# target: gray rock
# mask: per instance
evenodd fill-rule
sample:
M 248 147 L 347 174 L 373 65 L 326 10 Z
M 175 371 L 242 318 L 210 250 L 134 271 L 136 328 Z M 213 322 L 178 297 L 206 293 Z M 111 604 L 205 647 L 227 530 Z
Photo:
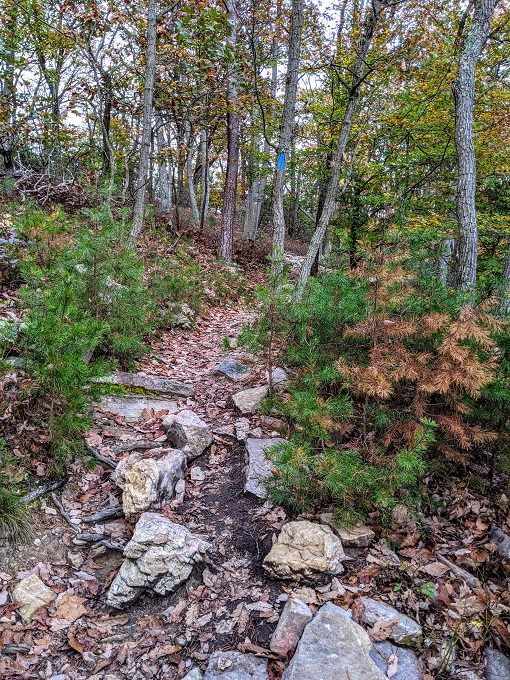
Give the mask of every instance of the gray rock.
M 160 515 L 147 512 L 142 514 L 135 528 L 132 538 L 124 549 L 124 561 L 108 592 L 107 604 L 120 609 L 135 600 L 142 593 L 146 591 L 162 595 L 174 592 L 190 575 L 194 564 L 201 562 L 210 545 L 192 534 L 185 528 Z
M 503 559 L 510 561 L 510 537 L 497 527 L 493 524 L 491 524 L 491 539 L 495 542 L 498 552 Z
M 239 442 L 244 442 L 247 440 L 250 429 L 250 422 L 248 418 L 242 418 L 234 422 L 234 426 L 236 437 Z
M 299 643 L 295 654 L 289 666 L 283 675 L 283 680 L 386 680 L 386 677 L 369 656 L 372 645 L 367 633 L 351 619 L 347 612 L 329 602 L 322 607 L 311 622 L 306 627 Z
M 271 578 L 288 579 L 298 581 L 306 580 L 315 581 L 325 576 L 333 576 L 344 572 L 342 561 L 346 558 L 341 542 L 333 533 L 329 527 L 307 521 L 295 521 L 284 525 L 277 541 L 263 561 L 263 568 Z
M 153 510 L 161 508 L 172 500 L 178 481 L 183 479 L 186 467 L 186 458 L 183 452 L 177 449 L 154 449 L 144 454 L 136 452 L 121 460 L 115 469 L 114 478 L 117 485 L 123 489 L 122 501 L 124 514 L 128 520 L 133 520 L 138 514 L 147 510 Z
M 288 381 L 288 374 L 282 367 L 278 367 L 273 370 L 271 374 L 272 380 L 273 385 L 285 385 Z
M 96 380 L 98 382 L 122 386 L 134 387 L 157 393 L 169 397 L 185 398 L 193 396 L 194 392 L 194 388 L 180 381 L 142 374 L 117 371 L 110 375 Z
M 280 438 L 259 439 L 249 438 L 246 441 L 247 462 L 245 491 L 253 494 L 262 499 L 267 498 L 267 493 L 263 483 L 270 475 L 273 466 L 271 461 L 266 456 L 265 452 L 268 448 L 280 444 L 288 443 L 286 439 Z
M 188 410 L 183 410 L 177 414 L 167 416 L 163 421 L 162 426 L 167 432 L 168 441 L 175 447 L 182 450 L 188 460 L 192 460 L 201 455 L 208 446 L 210 446 L 213 440 L 212 432 L 208 425 L 196 414 L 192 411 Z
M 359 525 L 349 528 L 339 526 L 335 521 L 332 513 L 324 513 L 320 515 L 321 522 L 327 524 L 340 539 L 344 547 L 355 547 L 357 548 L 368 547 L 375 537 L 375 533 L 368 527 L 363 525 Z
M 461 669 L 463 670 L 458 670 L 453 677 L 457 680 L 480 680 L 480 676 L 473 671 L 465 669 Z
M 361 598 L 364 608 L 361 617 L 361 622 L 373 627 L 377 621 L 382 621 L 387 622 L 394 621 L 395 623 L 390 633 L 389 638 L 398 644 L 408 646 L 420 641 L 422 637 L 422 628 L 418 623 L 398 611 L 389 605 L 371 598 L 363 597 Z
M 93 653 L 89 651 L 85 651 L 82 655 L 82 661 L 84 665 L 88 670 L 92 670 L 95 666 L 97 662 L 97 656 Z
M 252 654 L 243 654 L 236 652 L 218 652 L 212 653 L 204 676 L 204 680 L 212 680 L 216 678 L 223 680 L 268 680 L 267 665 L 267 660 L 256 656 Z
M 185 677 L 181 680 L 201 680 L 203 679 L 203 675 L 199 668 L 195 667 L 187 673 Z
M 249 415 L 257 412 L 260 408 L 262 402 L 268 393 L 268 385 L 252 388 L 234 393 L 232 396 L 232 400 L 236 409 L 243 415 Z
M 232 359 L 228 359 L 219 365 L 214 371 L 214 373 L 220 373 L 224 375 L 230 379 L 234 381 L 243 379 L 247 377 L 250 373 L 250 369 L 246 365 L 241 362 L 237 360 Z
M 510 677 L 510 659 L 505 655 L 496 649 L 486 648 L 486 652 L 487 662 L 485 670 L 485 680 L 508 680 Z
M 140 420 L 142 413 L 145 409 L 152 409 L 156 412 L 166 410 L 170 413 L 175 413 L 179 411 L 179 407 L 177 403 L 166 399 L 162 399 L 140 396 L 126 396 L 122 397 L 106 396 L 102 398 L 99 406 L 103 411 L 112 413 L 117 416 L 124 417 L 127 423 L 135 423 Z
M 393 660 L 396 655 L 397 663 L 396 674 L 392 676 L 393 680 L 422 680 L 423 676 L 416 655 L 408 649 L 391 644 L 387 641 L 374 643 L 370 655 L 378 667 L 387 675 L 388 663 Z
M 278 624 L 270 642 L 270 650 L 284 657 L 294 652 L 305 627 L 312 620 L 313 615 L 308 605 L 296 598 L 290 598 L 285 605 L 279 620 Z
M 21 615 L 25 621 L 30 621 L 36 610 L 52 602 L 57 596 L 50 588 L 46 586 L 40 578 L 36 575 L 32 574 L 19 582 L 12 591 L 12 600 L 22 605 L 19 610 Z

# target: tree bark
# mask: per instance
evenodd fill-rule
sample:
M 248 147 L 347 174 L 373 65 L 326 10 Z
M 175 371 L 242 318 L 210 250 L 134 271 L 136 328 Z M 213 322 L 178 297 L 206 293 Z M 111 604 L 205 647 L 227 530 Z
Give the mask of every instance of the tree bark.
M 478 249 L 478 233 L 475 202 L 476 186 L 476 165 L 473 128 L 473 112 L 475 92 L 475 75 L 476 67 L 489 34 L 490 23 L 496 6 L 499 0 L 475 0 L 473 19 L 460 51 L 458 70 L 452 85 L 455 107 L 455 139 L 457 158 L 456 208 L 458 225 L 456 289 L 467 291 L 473 290 L 476 284 Z
M 502 296 L 500 309 L 501 313 L 506 315 L 510 314 L 510 238 L 507 243 L 507 249 L 504 260 L 503 267 L 502 277 L 503 279 Z
M 138 173 L 135 190 L 135 198 L 133 214 L 133 224 L 131 232 L 131 243 L 135 245 L 143 229 L 144 206 L 150 158 L 152 125 L 152 114 L 156 61 L 157 29 L 157 23 L 156 0 L 148 0 L 147 27 L 147 38 L 145 80 L 143 100 L 142 131 Z
M 239 152 L 239 115 L 237 105 L 237 88 L 235 74 L 236 66 L 234 62 L 227 78 L 227 164 L 221 221 L 221 229 L 219 253 L 219 257 L 227 262 L 231 262 L 233 256 L 234 232 Z M 228 40 L 233 53 L 235 51 L 237 32 L 237 9 L 235 0 L 225 0 L 231 31 Z
M 372 0 L 371 7 L 366 18 L 361 38 L 358 45 L 357 56 L 355 63 L 344 116 L 334 155 L 332 160 L 330 174 L 324 203 L 317 227 L 312 237 L 309 248 L 302 265 L 294 293 L 294 300 L 300 300 L 327 229 L 335 207 L 336 196 L 345 150 L 353 122 L 360 93 L 360 88 L 364 78 L 367 58 L 376 27 L 385 3 L 381 0 Z
M 283 257 L 285 241 L 285 222 L 283 204 L 285 169 L 290 150 L 292 135 L 292 130 L 295 114 L 303 22 L 304 0 L 292 0 L 286 84 L 282 116 L 279 135 L 277 161 L 274 173 L 270 212 L 273 226 L 273 246 L 272 250 L 273 258 L 272 268 L 273 276 L 278 278 L 283 270 Z
M 197 203 L 195 187 L 193 176 L 193 166 L 192 143 L 193 134 L 190 121 L 186 119 L 185 126 L 187 141 L 187 158 L 186 163 L 188 188 L 190 205 L 191 206 L 193 221 L 197 224 L 200 217 Z
M 162 214 L 166 214 L 170 213 L 172 200 L 171 175 L 171 170 L 170 163 L 164 155 L 165 151 L 169 146 L 165 137 L 165 131 L 163 122 L 159 120 L 157 124 L 156 142 L 157 140 L 158 151 L 161 156 L 158 162 L 158 197 L 160 210 Z

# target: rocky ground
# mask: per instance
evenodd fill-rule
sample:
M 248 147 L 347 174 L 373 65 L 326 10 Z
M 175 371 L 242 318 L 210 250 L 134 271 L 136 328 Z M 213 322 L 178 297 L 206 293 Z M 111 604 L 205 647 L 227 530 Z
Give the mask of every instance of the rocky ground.
M 438 677 L 510 679 L 510 660 L 496 648 L 510 642 L 508 571 L 498 552 L 510 558 L 510 540 L 491 529 L 489 503 L 452 481 L 449 503 L 419 527 L 403 506 L 395 511 L 391 550 L 373 516 L 367 526 L 348 531 L 335 527 L 331 515 L 287 517 L 283 509 L 267 504 L 259 479 L 271 470 L 263 451 L 268 442 L 288 435 L 284 422 L 259 413 L 259 404 L 267 389 L 267 377 L 260 359 L 237 347 L 236 336 L 252 317 L 240 304 L 225 308 L 210 308 L 191 330 L 174 330 L 153 341 L 152 351 L 135 376 L 117 374 L 111 381 L 128 386 L 129 395 L 105 397 L 95 408 L 95 425 L 86 438 L 91 450 L 100 455 L 88 469 L 75 462 L 67 485 L 41 497 L 29 540 L 14 548 L 3 542 L 0 547 L 0 677 L 62 680 L 171 678 L 242 680 L 362 680 L 414 680 Z M 480 565 L 487 565 L 487 580 L 479 581 Z M 275 375 L 284 391 L 284 373 Z

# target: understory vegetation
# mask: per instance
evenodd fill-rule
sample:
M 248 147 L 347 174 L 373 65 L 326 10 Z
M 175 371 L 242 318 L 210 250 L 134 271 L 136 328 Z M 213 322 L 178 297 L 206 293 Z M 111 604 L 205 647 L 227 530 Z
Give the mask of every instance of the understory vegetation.
M 104 391 L 121 389 L 101 384 L 100 379 L 116 368 L 131 370 L 149 349 L 146 340 L 149 336 L 178 322 L 184 304 L 189 316 L 185 318 L 190 325 L 202 303 L 205 279 L 213 289 L 216 281 L 183 249 L 163 261 L 154 253 L 144 256 L 126 245 L 126 222 L 114 220 L 106 209 L 87 209 L 74 218 L 66 215 L 60 208 L 44 211 L 31 204 L 11 208 L 13 216 L 11 228 L 18 236 L 8 255 L 17 262 L 15 287 L 19 297 L 18 321 L 2 322 L 0 342 L 0 378 L 3 388 L 0 404 L 0 414 L 7 431 L 14 431 L 24 422 L 27 431 L 19 436 L 24 444 L 11 461 L 3 455 L 0 470 L 1 497 L 0 516 L 15 518 L 14 508 L 17 489 L 33 468 L 40 477 L 64 475 L 68 463 L 84 453 L 83 434 L 91 425 L 91 405 Z M 219 278 L 216 292 L 219 300 L 225 293 L 225 281 Z M 31 466 L 30 457 L 38 462 Z
M 401 232 L 387 233 L 374 247 L 368 241 L 355 267 L 335 266 L 312 280 L 300 304 L 288 301 L 288 285 L 284 282 L 261 291 L 261 305 L 266 313 L 254 328 L 244 330 L 244 342 L 263 351 L 272 366 L 277 358 L 295 371 L 289 392 L 280 397 L 277 389 L 266 401 L 266 412 L 283 416 L 291 425 L 291 443 L 273 449 L 275 472 L 268 484 L 270 499 L 298 513 L 331 505 L 342 521 L 356 521 L 375 508 L 388 509 L 400 502 L 419 508 L 424 493 L 423 478 L 465 470 L 468 475 L 473 462 L 489 481 L 496 472 L 508 472 L 508 423 L 510 416 L 509 330 L 497 295 L 477 298 L 449 290 L 434 274 L 434 252 L 425 257 L 424 241 L 415 238 L 411 245 Z

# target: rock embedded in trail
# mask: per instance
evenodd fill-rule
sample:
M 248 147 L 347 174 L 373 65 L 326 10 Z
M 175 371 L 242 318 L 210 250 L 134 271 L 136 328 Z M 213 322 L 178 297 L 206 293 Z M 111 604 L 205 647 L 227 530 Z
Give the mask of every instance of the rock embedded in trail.
M 199 668 L 195 667 L 186 674 L 182 680 L 203 680 L 203 675 Z
M 219 651 L 212 654 L 204 676 L 204 680 L 212 680 L 216 679 L 225 680 L 268 680 L 267 665 L 267 660 L 256 656 L 252 654 L 242 654 L 238 652 L 221 652 Z
M 497 649 L 486 648 L 486 652 L 487 662 L 485 670 L 485 680 L 508 680 L 510 677 L 510 659 Z
M 498 552 L 502 558 L 510 562 L 510 536 L 504 533 L 503 531 L 493 524 L 491 524 L 491 539 L 495 542 Z
M 252 388 L 234 393 L 232 396 L 232 400 L 235 407 L 242 415 L 250 415 L 255 413 L 260 409 L 262 401 L 268 394 L 269 387 L 266 385 L 258 387 Z
M 418 642 L 422 639 L 422 628 L 418 623 L 395 609 L 386 603 L 362 596 L 361 600 L 364 608 L 360 618 L 361 622 L 373 627 L 377 622 L 395 622 L 388 636 L 388 638 L 401 645 L 408 646 Z
M 284 438 L 271 438 L 265 439 L 247 438 L 246 443 L 247 462 L 245 491 L 263 499 L 267 499 L 267 494 L 263 481 L 270 477 L 273 465 L 270 459 L 266 457 L 266 450 L 275 445 L 289 443 Z
M 295 521 L 284 525 L 277 541 L 263 561 L 263 567 L 269 577 L 286 580 L 304 581 L 316 581 L 328 576 L 340 575 L 344 570 L 342 562 L 346 557 L 340 540 L 333 533 L 329 527 L 307 521 Z
M 213 440 L 212 432 L 208 425 L 195 413 L 190 410 L 183 410 L 178 413 L 167 416 L 163 421 L 162 426 L 167 432 L 167 437 L 170 444 L 176 448 L 182 450 L 186 456 L 187 460 L 193 460 L 202 454 L 211 444 Z
M 306 627 L 299 643 L 295 654 L 289 666 L 283 674 L 283 680 L 386 680 L 387 676 L 381 671 L 370 657 L 372 644 L 366 631 L 351 619 L 350 615 L 338 606 L 328 603 L 322 607 L 311 622 Z
M 235 381 L 244 379 L 250 374 L 250 370 L 248 366 L 237 360 L 233 359 L 228 359 L 221 363 L 214 371 L 214 373 L 219 373 L 224 375 L 231 380 Z
M 340 539 L 344 547 L 348 547 L 363 548 L 368 547 L 375 537 L 374 531 L 368 527 L 363 525 L 359 525 L 349 528 L 339 526 L 335 521 L 332 513 L 322 513 L 320 517 L 321 522 L 328 525 L 332 530 Z
M 281 385 L 279 386 L 285 385 L 288 381 L 288 375 L 286 371 L 282 367 L 278 367 L 273 370 L 271 374 L 272 382 L 274 386 Z
M 129 387 L 140 388 L 152 392 L 156 392 L 166 397 L 186 398 L 194 395 L 194 391 L 193 387 L 177 380 L 173 380 L 144 374 L 116 371 L 108 376 L 98 379 L 97 382 Z
M 147 510 L 155 510 L 161 508 L 172 500 L 177 484 L 184 476 L 186 468 L 186 457 L 180 449 L 155 449 L 148 451 L 145 455 L 138 452 L 131 454 L 120 461 L 115 470 L 114 477 L 116 484 L 123 490 L 122 501 L 124 514 L 129 521 L 134 520 L 138 514 Z
M 391 676 L 393 680 L 423 680 L 423 675 L 417 657 L 411 650 L 391 644 L 387 641 L 374 643 L 370 655 L 378 667 L 387 675 L 389 667 L 394 667 L 396 662 L 396 673 Z
M 284 657 L 292 653 L 296 648 L 300 638 L 306 626 L 312 620 L 313 615 L 309 607 L 303 602 L 297 598 L 290 598 L 286 603 L 279 620 L 278 624 L 270 642 L 270 650 Z
M 127 423 L 135 423 L 139 421 L 145 409 L 152 410 L 156 412 L 165 411 L 172 413 L 177 413 L 180 409 L 176 402 L 166 399 L 162 399 L 140 396 L 134 396 L 130 395 L 121 397 L 109 396 L 104 396 L 98 406 L 104 411 L 112 413 L 120 417 L 124 417 Z
M 190 532 L 183 526 L 174 523 L 170 520 L 154 513 L 147 512 L 142 514 L 136 525 L 132 538 L 124 549 L 124 561 L 109 590 L 107 598 L 107 604 L 116 608 L 121 608 L 135 601 L 139 595 L 146 591 L 161 595 L 172 593 L 189 578 L 194 565 L 201 562 L 210 545 Z
M 45 585 L 41 579 L 36 575 L 32 574 L 19 582 L 12 591 L 12 600 L 22 605 L 19 610 L 21 615 L 26 622 L 30 621 L 36 610 L 46 605 L 55 600 L 57 596 L 55 592 Z

